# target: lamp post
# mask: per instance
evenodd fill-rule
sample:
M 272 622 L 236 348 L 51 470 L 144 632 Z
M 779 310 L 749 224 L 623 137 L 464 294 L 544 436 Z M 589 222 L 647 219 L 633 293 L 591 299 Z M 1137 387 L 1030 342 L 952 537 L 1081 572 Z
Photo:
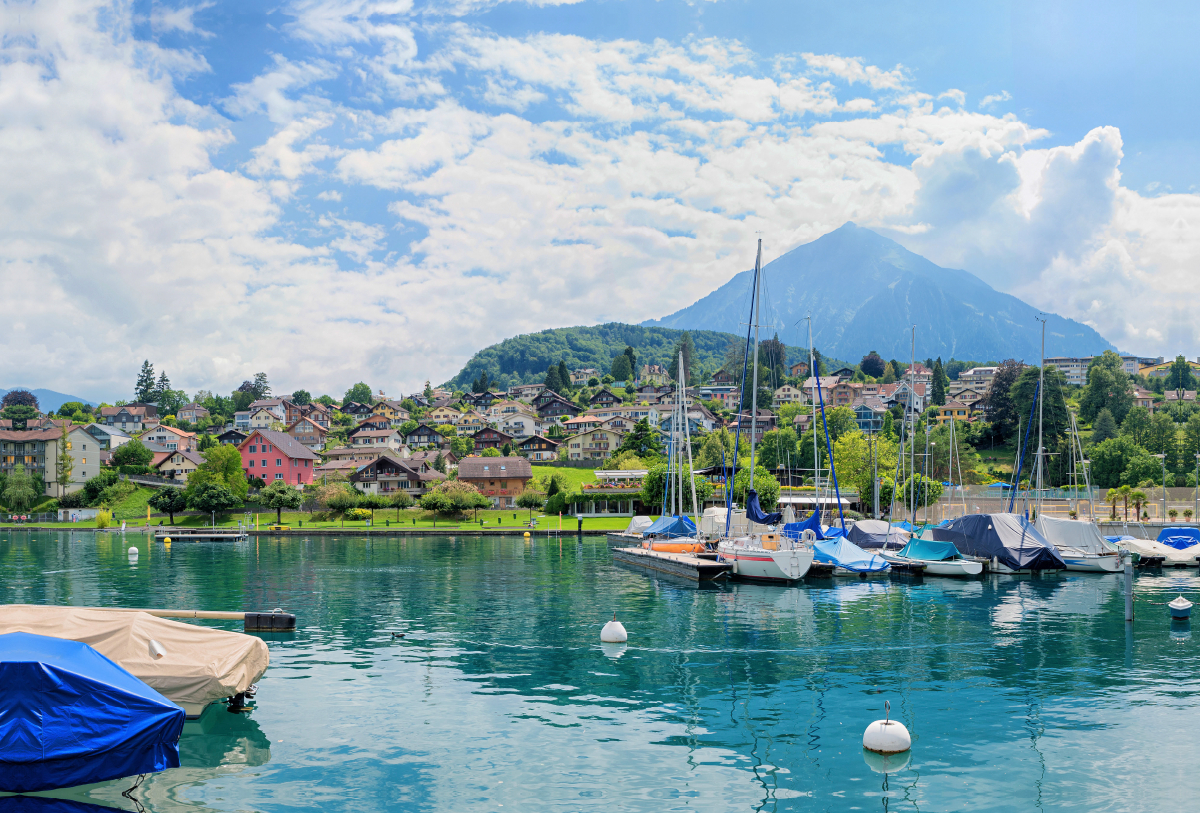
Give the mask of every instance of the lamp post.
M 1155 454 L 1154 457 L 1158 458 L 1162 462 L 1162 466 L 1163 508 L 1160 520 L 1165 526 L 1166 518 L 1166 496 L 1165 473 L 1165 453 L 1162 454 Z

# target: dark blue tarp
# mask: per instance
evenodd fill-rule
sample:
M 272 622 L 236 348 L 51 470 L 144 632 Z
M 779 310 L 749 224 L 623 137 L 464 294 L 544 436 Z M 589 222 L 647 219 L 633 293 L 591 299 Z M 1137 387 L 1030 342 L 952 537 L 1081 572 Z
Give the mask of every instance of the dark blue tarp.
M 1182 550 L 1200 543 L 1200 530 L 1194 528 L 1180 527 L 1166 527 L 1161 530 L 1156 541 L 1177 549 Z
M 967 515 L 950 521 L 947 525 L 934 527 L 931 532 L 934 540 L 950 542 L 964 555 L 992 558 L 1014 570 L 1063 569 L 1065 564 L 1055 548 L 1021 515 L 1005 513 Z
M 819 541 L 814 544 L 814 561 L 833 564 L 855 572 L 870 572 L 886 570 L 889 566 L 888 562 L 881 557 L 864 551 L 843 537 Z
M 944 541 L 925 540 L 914 538 L 897 554 L 903 557 L 928 561 L 943 561 L 961 557 L 953 543 Z
M 668 516 L 664 515 L 657 520 L 648 528 L 641 532 L 643 537 L 664 537 L 668 538 L 685 537 L 693 537 L 697 534 L 694 522 L 687 516 Z
M 48 797 L 16 795 L 0 798 L 0 810 L 4 813 L 113 813 L 124 809 L 116 808 L 68 799 Z
M 179 766 L 178 742 L 184 723 L 185 711 L 84 643 L 19 632 L 0 635 L 0 792 L 26 792 L 55 789 L 150 773 Z
M 794 539 L 800 539 L 802 534 L 806 530 L 813 530 L 818 539 L 823 537 L 819 514 L 819 510 L 814 510 L 812 514 L 806 519 L 800 522 L 788 523 L 783 526 L 782 532 L 784 536 Z
M 909 538 L 909 534 L 882 520 L 857 520 L 848 530 L 846 537 L 857 546 L 866 550 L 884 548 L 891 550 L 898 550 L 906 544 Z
M 777 512 L 775 513 L 767 514 L 762 511 L 757 493 L 754 489 L 749 489 L 747 493 L 746 510 L 747 519 L 751 522 L 758 524 L 771 525 L 778 525 L 782 519 L 782 513 Z

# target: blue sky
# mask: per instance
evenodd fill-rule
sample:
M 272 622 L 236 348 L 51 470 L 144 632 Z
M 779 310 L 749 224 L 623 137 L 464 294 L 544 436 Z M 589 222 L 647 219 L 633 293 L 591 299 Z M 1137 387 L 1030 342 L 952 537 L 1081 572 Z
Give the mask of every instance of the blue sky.
M 1038 306 L 1089 323 L 1121 348 L 1153 355 L 1200 350 L 1183 303 L 1192 292 L 1198 183 L 1191 84 L 1199 58 L 1189 38 L 1200 10 L 1181 4 L 795 2 L 606 0 L 520 2 L 388 0 L 135 3 L 63 0 L 6 3 L 0 79 L 1 267 L 7 289 L 27 304 L 10 329 L 0 383 L 48 386 L 110 399 L 125 396 L 142 358 L 149 358 L 181 387 L 227 391 L 260 369 L 280 388 L 340 392 L 359 378 L 394 394 L 446 379 L 477 349 L 510 335 L 554 326 L 659 317 L 704 295 L 750 264 L 755 233 L 764 233 L 768 259 L 853 219 L 944 265 L 967 269 Z

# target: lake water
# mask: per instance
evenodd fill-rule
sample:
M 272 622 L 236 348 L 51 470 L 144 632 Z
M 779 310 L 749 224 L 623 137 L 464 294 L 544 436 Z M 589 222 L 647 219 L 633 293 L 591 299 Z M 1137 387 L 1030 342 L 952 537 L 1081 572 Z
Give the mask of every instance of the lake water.
M 612 565 L 603 539 L 258 537 L 243 545 L 176 543 L 170 552 L 138 535 L 32 533 L 0 531 L 0 602 L 265 610 L 280 607 L 298 616 L 296 634 L 267 636 L 272 659 L 251 715 L 236 715 L 216 707 L 188 726 L 181 744 L 183 767 L 150 777 L 137 795 L 149 811 L 464 811 L 883 810 L 888 811 L 1193 810 L 1193 768 L 1199 739 L 1196 640 L 1157 603 L 1199 589 L 1195 570 L 1137 576 L 1137 622 L 1126 628 L 1119 577 L 1073 574 L 1039 579 L 999 576 L 973 581 L 889 578 L 823 580 L 792 588 L 732 584 L 712 590 L 671 583 Z M 860 747 L 863 729 L 882 714 L 885 699 L 915 738 L 907 766 L 887 776 L 872 769 Z M 130 811 L 121 782 L 63 794 Z M 629 631 L 629 647 L 605 651 L 598 630 L 615 610 Z M 130 544 L 142 551 L 135 567 L 125 555 Z

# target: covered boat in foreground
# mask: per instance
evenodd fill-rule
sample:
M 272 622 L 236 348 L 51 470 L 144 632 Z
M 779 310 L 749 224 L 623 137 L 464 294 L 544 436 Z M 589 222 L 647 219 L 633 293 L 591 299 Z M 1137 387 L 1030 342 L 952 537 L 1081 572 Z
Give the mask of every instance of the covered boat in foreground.
M 0 634 L 22 632 L 85 643 L 184 709 L 188 717 L 198 717 L 209 704 L 244 693 L 262 677 L 270 661 L 265 641 L 254 636 L 172 621 L 133 611 L 33 605 L 0 605 Z
M 900 551 L 893 553 L 885 550 L 880 555 L 892 565 L 924 565 L 923 574 L 928 575 L 966 577 L 982 574 L 984 563 L 964 558 L 953 543 L 920 538 L 914 538 Z
M 1022 515 L 1008 513 L 966 515 L 950 521 L 947 525 L 930 528 L 933 540 L 951 542 L 962 555 L 990 561 L 992 569 L 998 572 L 1027 572 L 1037 570 L 1065 569 L 1065 563 L 1053 545 Z
M 1034 520 L 1034 526 L 1057 550 L 1068 570 L 1090 572 L 1116 572 L 1124 568 L 1119 549 L 1103 537 L 1094 523 L 1089 521 L 1052 518 L 1042 514 Z
M 59 789 L 161 771 L 180 766 L 178 744 L 184 723 L 184 711 L 108 658 L 84 643 L 22 632 L 0 634 L 0 791 L 20 793 Z
M 886 571 L 891 567 L 885 558 L 865 551 L 844 537 L 839 536 L 815 542 L 813 547 L 815 561 L 834 566 L 834 575 L 861 575 Z
M 641 546 L 646 549 L 660 552 L 679 553 L 694 553 L 706 551 L 706 544 L 698 538 L 695 524 L 688 516 L 662 516 L 641 532 Z

